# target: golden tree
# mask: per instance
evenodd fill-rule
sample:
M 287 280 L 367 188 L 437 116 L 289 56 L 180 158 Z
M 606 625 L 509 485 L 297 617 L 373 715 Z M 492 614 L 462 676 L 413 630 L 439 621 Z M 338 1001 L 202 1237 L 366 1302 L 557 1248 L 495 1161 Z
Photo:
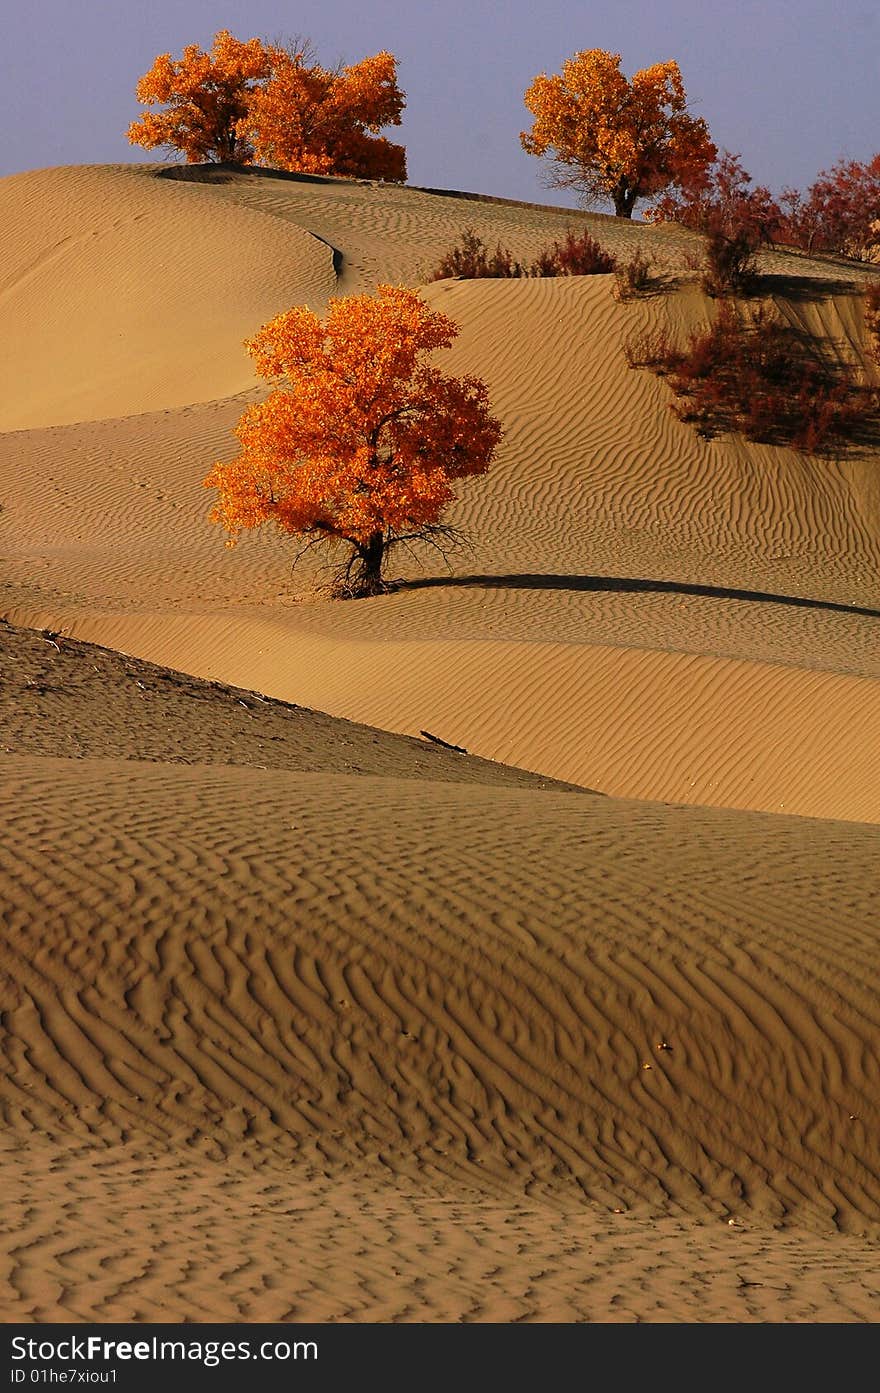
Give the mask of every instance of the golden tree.
M 217 33 L 210 53 L 191 44 L 176 63 L 169 54 L 160 55 L 136 87 L 137 99 L 149 106 L 165 104 L 165 110 L 145 113 L 128 128 L 129 142 L 150 148 L 165 147 L 182 151 L 190 163 L 205 161 L 266 164 L 290 171 L 379 178 L 401 182 L 406 178 L 405 149 L 379 134 L 384 126 L 400 124 L 406 96 L 398 87 L 395 56 L 384 51 L 353 65 L 327 70 L 315 61 L 307 42 L 288 48 L 254 39 L 243 43 L 224 30 Z
M 303 52 L 290 53 L 275 49 L 271 78 L 251 95 L 250 128 L 257 161 L 287 170 L 375 178 L 403 182 L 406 178 L 405 149 L 378 134 L 384 126 L 399 125 L 406 98 L 397 85 L 396 61 L 392 54 L 384 51 L 359 63 L 332 71 L 306 61 Z
M 225 30 L 217 32 L 210 53 L 193 44 L 185 48 L 181 60 L 173 62 L 169 53 L 158 56 L 150 70 L 137 82 L 136 99 L 146 105 L 166 104 L 165 111 L 145 113 L 128 128 L 128 141 L 148 148 L 167 147 L 182 151 L 190 163 L 205 161 L 248 163 L 254 155 L 246 131 L 250 99 L 256 83 L 267 79 L 271 66 L 271 52 L 256 38 L 242 43 Z
M 413 291 L 383 284 L 375 294 L 331 299 L 324 321 L 306 307 L 293 308 L 268 323 L 246 344 L 260 374 L 275 385 L 267 399 L 246 409 L 235 430 L 242 450 L 232 462 L 217 462 L 203 483 L 219 492 L 210 519 L 226 528 L 232 546 L 241 532 L 269 522 L 303 541 L 305 549 L 319 543 L 343 549 L 343 561 L 335 575 L 334 594 L 351 597 L 379 594 L 391 588 L 382 571 L 390 553 L 403 543 L 428 542 L 443 551 L 457 536 L 441 519 L 457 479 L 484 474 L 492 461 L 503 431 L 489 411 L 486 385 L 477 378 L 445 376 L 429 359 L 429 354 L 449 346 L 459 331 L 451 319 L 430 307 Z
M 660 63 L 635 73 L 629 81 L 620 70 L 621 55 L 598 49 L 583 50 L 564 62 L 561 74 L 537 76 L 525 93 L 525 105 L 535 118 L 531 130 L 520 134 L 524 150 L 537 156 L 549 156 L 553 162 L 550 181 L 554 186 L 576 188 L 589 198 L 610 198 L 617 216 L 631 217 L 636 201 L 676 184 L 712 163 L 717 152 L 704 121 L 689 114 L 680 69 L 675 61 Z

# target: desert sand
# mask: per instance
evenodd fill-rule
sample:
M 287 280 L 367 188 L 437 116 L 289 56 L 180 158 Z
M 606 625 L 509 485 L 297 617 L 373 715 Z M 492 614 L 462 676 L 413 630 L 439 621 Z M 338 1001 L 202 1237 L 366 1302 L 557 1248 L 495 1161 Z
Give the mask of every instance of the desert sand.
M 697 283 L 695 234 L 568 210 L 357 181 L 142 165 L 47 169 L 0 180 L 0 212 L 10 237 L 0 285 L 4 392 L 0 408 L 0 752 L 3 768 L 0 1184 L 3 1192 L 0 1318 L 7 1321 L 875 1321 L 880 1305 L 880 459 L 866 448 L 829 460 L 726 436 L 704 441 L 672 414 L 664 381 L 626 365 L 625 343 L 652 324 L 683 332 L 712 313 Z M 241 342 L 278 310 L 388 283 L 416 286 L 462 328 L 443 366 L 484 377 L 506 433 L 497 464 L 463 488 L 450 516 L 470 538 L 448 572 L 429 556 L 403 559 L 395 593 L 350 603 L 330 601 L 288 540 L 266 532 L 226 550 L 201 481 L 215 460 L 235 454 L 232 426 L 261 391 Z M 430 282 L 432 269 L 467 225 L 527 259 L 569 227 L 584 227 L 614 254 L 651 253 L 663 283 L 637 300 L 615 299 L 613 278 Z M 877 269 L 778 251 L 763 253 L 764 290 L 782 312 L 870 374 L 858 291 Z

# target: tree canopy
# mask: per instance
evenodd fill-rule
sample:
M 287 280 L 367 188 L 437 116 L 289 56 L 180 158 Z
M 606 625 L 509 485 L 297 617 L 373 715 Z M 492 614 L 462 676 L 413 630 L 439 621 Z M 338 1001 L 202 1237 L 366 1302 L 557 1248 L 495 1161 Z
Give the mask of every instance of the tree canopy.
M 723 150 L 708 169 L 692 171 L 676 188 L 658 197 L 646 214 L 648 220 L 672 220 L 712 236 L 744 237 L 755 246 L 770 240 L 811 251 L 839 253 L 858 259 L 875 259 L 880 236 L 880 154 L 867 161 L 839 160 L 828 170 L 822 170 L 805 193 L 786 187 L 777 201 L 763 184 L 754 186 L 738 155 Z
M 808 250 L 839 252 L 858 259 L 876 259 L 880 240 L 880 152 L 867 161 L 839 159 L 830 169 L 822 170 L 804 196 L 792 189 L 784 190 L 781 201 L 786 212 L 785 239 Z
M 649 221 L 674 221 L 698 231 L 709 232 L 716 230 L 732 235 L 745 226 L 754 231 L 755 241 L 770 240 L 779 229 L 783 216 L 779 206 L 765 186 L 754 186 L 738 155 L 725 150 L 719 153 L 711 166 L 683 180 L 675 190 L 665 192 L 645 214 Z
M 264 82 L 269 76 L 271 62 L 270 51 L 256 38 L 241 43 L 227 29 L 217 32 L 210 53 L 193 44 L 185 48 L 181 60 L 174 62 L 169 53 L 159 55 L 151 68 L 136 85 L 136 100 L 147 106 L 166 104 L 165 111 L 146 112 L 128 128 L 128 142 L 148 148 L 165 147 L 181 151 L 190 163 L 206 161 L 245 163 L 253 158 L 253 148 L 248 139 L 246 129 L 250 98 L 257 82 Z
M 673 60 L 638 71 L 629 81 L 620 70 L 621 55 L 598 49 L 580 51 L 564 62 L 561 74 L 537 76 L 525 93 L 525 105 L 535 118 L 531 130 L 521 132 L 521 143 L 528 153 L 552 159 L 550 181 L 554 186 L 577 188 L 587 199 L 610 198 L 618 216 L 631 217 L 637 199 L 656 194 L 711 163 L 717 153 L 704 121 L 689 114 L 680 69 Z
M 225 527 L 232 545 L 242 531 L 270 523 L 307 544 L 340 545 L 345 556 L 335 581 L 337 595 L 373 595 L 389 588 L 382 570 L 390 552 L 403 543 L 424 541 L 442 547 L 455 535 L 440 517 L 453 497 L 453 481 L 487 471 L 503 432 L 489 411 L 486 385 L 477 378 L 445 376 L 428 356 L 449 346 L 459 331 L 451 319 L 429 307 L 416 292 L 383 284 L 376 293 L 331 299 L 325 320 L 304 306 L 291 309 L 266 324 L 247 345 L 259 373 L 275 385 L 267 399 L 246 409 L 235 430 L 242 450 L 234 461 L 217 463 L 203 483 L 219 491 L 210 519 Z
M 173 61 L 170 54 L 161 54 L 136 86 L 137 99 L 146 106 L 164 105 L 165 110 L 145 112 L 129 126 L 128 140 L 149 149 L 160 147 L 181 151 L 189 162 L 260 163 L 291 171 L 378 178 L 402 182 L 406 177 L 405 149 L 380 134 L 383 127 L 400 124 L 406 96 L 397 86 L 396 59 L 386 50 L 350 66 L 327 69 L 314 61 L 307 43 L 291 50 L 255 38 L 242 43 L 225 30 L 217 32 L 210 53 L 193 44 L 185 49 L 181 60 Z
M 332 71 L 305 62 L 303 55 L 275 51 L 270 81 L 253 91 L 249 102 L 249 124 L 257 162 L 300 172 L 380 178 L 401 183 L 406 177 L 405 149 L 378 134 L 383 127 L 400 124 L 405 99 L 396 82 L 396 59 L 384 51 L 359 63 Z

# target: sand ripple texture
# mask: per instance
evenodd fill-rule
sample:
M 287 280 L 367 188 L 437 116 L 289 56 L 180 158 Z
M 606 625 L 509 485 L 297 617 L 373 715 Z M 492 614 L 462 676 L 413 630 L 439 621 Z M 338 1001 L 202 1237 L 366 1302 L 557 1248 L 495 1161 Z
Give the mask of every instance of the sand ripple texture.
M 218 1160 L 193 1147 L 178 1155 L 123 1143 L 96 1150 L 48 1144 L 4 1151 L 0 1157 L 6 1215 L 24 1214 L 24 1221 L 2 1234 L 11 1256 L 2 1265 L 0 1308 L 6 1321 L 355 1321 L 773 1322 L 874 1322 L 880 1296 L 875 1247 L 838 1234 L 832 1243 L 810 1232 L 710 1221 L 696 1223 L 523 1200 L 499 1202 L 470 1189 L 443 1196 L 430 1186 L 359 1176 L 307 1176 L 261 1159 Z
M 635 334 L 661 326 L 679 337 L 713 312 L 686 267 L 694 236 L 591 215 L 341 180 L 275 178 L 258 174 L 98 166 L 12 177 L 0 186 L 10 222 L 21 233 L 7 277 L 9 323 L 30 325 L 22 358 L 11 366 L 10 406 L 30 428 L 0 434 L 0 528 L 6 617 L 18 623 L 58 629 L 162 663 L 413 736 L 426 726 L 481 756 L 624 796 L 869 821 L 880 819 L 876 685 L 880 671 L 880 481 L 875 452 L 822 460 L 733 438 L 702 441 L 672 414 L 664 382 L 627 366 L 623 349 Z M 448 575 L 434 558 L 400 558 L 401 593 L 359 606 L 331 606 L 312 593 L 315 573 L 293 568 L 291 542 L 269 533 L 248 537 L 232 552 L 206 518 L 211 499 L 200 483 L 214 462 L 236 452 L 232 429 L 244 405 L 257 399 L 240 341 L 271 313 L 295 300 L 321 306 L 330 292 L 422 278 L 468 223 L 526 259 L 575 219 L 620 256 L 647 247 L 665 270 L 665 289 L 638 301 L 616 301 L 611 277 L 429 284 L 425 293 L 462 327 L 447 366 L 485 376 L 506 433 L 499 459 L 485 479 L 468 481 L 451 516 L 470 538 Z M 868 272 L 772 254 L 768 293 L 788 319 L 819 334 L 840 357 L 867 365 L 858 289 Z M 75 351 L 52 317 L 57 312 L 86 335 Z M 106 337 L 106 315 L 134 328 L 124 341 Z M 176 247 L 174 288 L 158 274 Z
M 880 1236 L 880 1155 L 878 1151 L 877 834 L 871 827 L 613 801 L 582 795 L 339 775 L 6 756 L 3 852 L 3 1112 L 7 1140 L 65 1149 L 72 1161 L 88 1147 L 129 1147 L 288 1168 L 287 1188 L 298 1175 L 399 1176 L 448 1201 L 462 1186 L 501 1208 L 513 1201 L 578 1212 L 677 1215 L 768 1230 L 786 1221 L 811 1234 Z M 18 1298 L 46 1289 L 31 1271 L 47 1235 L 10 1270 Z
M 584 213 L 356 181 L 144 165 L 45 170 L 0 181 L 6 252 L 0 285 L 5 394 L 0 429 L 0 616 L 32 632 L 0 626 L 0 741 L 4 834 L 0 844 L 0 1181 L 4 1195 L 0 1312 L 5 1319 L 876 1320 L 880 1193 L 877 937 L 880 793 L 880 479 L 876 449 L 824 460 L 731 437 L 702 441 L 673 416 L 665 383 L 625 361 L 632 336 L 661 327 L 679 337 L 714 312 L 696 284 L 694 234 Z M 494 469 L 463 487 L 452 515 L 471 543 L 450 564 L 402 556 L 393 595 L 333 605 L 281 536 L 260 535 L 226 551 L 200 480 L 237 449 L 232 426 L 260 392 L 241 342 L 277 311 L 385 282 L 421 285 L 466 225 L 527 261 L 569 226 L 585 227 L 616 255 L 651 252 L 664 282 L 640 300 L 617 300 L 612 277 L 425 284 L 425 295 L 462 327 L 446 366 L 486 378 L 506 435 Z M 877 270 L 771 252 L 763 260 L 765 298 L 873 381 L 859 292 Z
M 391 637 L 398 614 L 415 625 L 424 610 L 420 603 L 401 611 L 400 597 L 391 597 L 384 610 L 387 625 L 380 639 L 358 635 L 356 617 L 346 633 L 343 615 L 332 615 L 330 635 L 305 621 L 289 627 L 261 609 L 242 615 L 123 616 L 104 613 L 75 619 L 66 631 L 172 666 L 185 654 L 187 669 L 413 737 L 425 728 L 470 753 L 617 796 L 872 822 L 880 821 L 880 707 L 877 678 L 781 663 L 616 644 L 494 638 L 485 629 L 494 607 L 479 590 L 466 605 L 481 633 L 478 641 L 462 633 L 425 639 L 402 622 Z M 49 624 L 48 612 L 15 607 L 8 612 L 20 623 Z M 556 613 L 556 606 L 541 606 L 543 620 Z

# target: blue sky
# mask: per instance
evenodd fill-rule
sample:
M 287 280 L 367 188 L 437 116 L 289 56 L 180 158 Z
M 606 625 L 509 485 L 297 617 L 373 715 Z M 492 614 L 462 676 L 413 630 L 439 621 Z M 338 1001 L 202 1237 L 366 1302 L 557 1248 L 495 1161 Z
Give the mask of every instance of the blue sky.
M 564 59 L 580 49 L 598 47 L 621 53 L 625 73 L 673 57 L 679 62 L 693 111 L 706 119 L 717 145 L 739 152 L 753 177 L 777 192 L 786 184 L 803 187 L 839 157 L 868 159 L 880 148 L 880 8 L 863 0 L 671 0 L 597 0 L 590 4 L 540 0 L 490 4 L 477 0 L 378 0 L 305 0 L 294 7 L 262 0 L 156 0 L 143 7 L 128 0 L 32 0 L 4 17 L 3 143 L 0 174 L 61 164 L 113 162 L 157 158 L 128 145 L 124 131 L 140 109 L 134 98 L 134 84 L 161 51 L 177 57 L 187 42 L 208 47 L 216 30 L 228 27 L 238 38 L 310 36 L 321 62 L 354 61 L 385 48 L 395 53 L 408 104 L 397 139 L 407 146 L 410 182 L 538 201 L 571 201 L 542 184 L 541 163 L 520 150 L 518 135 L 529 119 L 521 100 L 536 73 L 558 71 Z

